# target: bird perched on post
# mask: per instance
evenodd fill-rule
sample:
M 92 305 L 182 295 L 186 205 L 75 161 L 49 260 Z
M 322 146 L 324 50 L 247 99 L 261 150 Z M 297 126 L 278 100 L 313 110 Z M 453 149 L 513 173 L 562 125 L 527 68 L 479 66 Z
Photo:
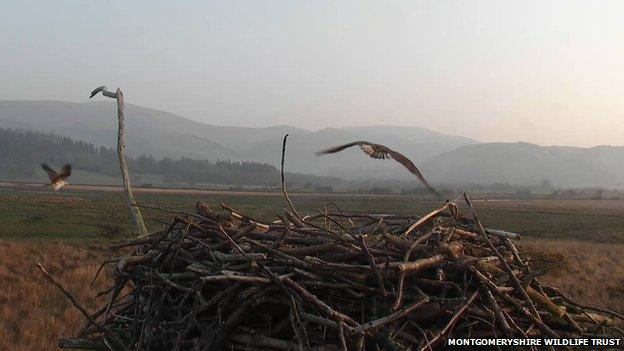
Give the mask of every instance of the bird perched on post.
M 71 174 L 71 165 L 67 164 L 62 167 L 60 173 L 58 173 L 48 166 L 48 165 L 44 163 L 40 165 L 46 172 L 51 182 L 50 184 L 46 184 L 46 186 L 50 186 L 56 191 L 70 183 L 66 180 Z
M 353 146 L 359 146 L 361 150 L 371 158 L 382 159 L 392 158 L 403 166 L 413 174 L 433 193 L 439 198 L 441 198 L 441 194 L 429 184 L 413 162 L 406 157 L 406 156 L 383 145 L 373 143 L 366 141 L 357 141 L 323 150 L 316 153 L 317 156 L 339 152 Z
M 92 91 L 89 98 L 93 98 L 96 94 L 102 91 L 106 91 L 106 86 L 104 85 L 97 88 Z

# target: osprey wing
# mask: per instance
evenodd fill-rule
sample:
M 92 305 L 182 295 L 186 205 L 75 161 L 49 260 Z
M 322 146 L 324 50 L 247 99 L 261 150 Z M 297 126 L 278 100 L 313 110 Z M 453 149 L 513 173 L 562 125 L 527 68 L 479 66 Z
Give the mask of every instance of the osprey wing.
M 42 163 L 41 166 L 41 167 L 47 174 L 49 178 L 53 183 L 58 176 L 57 172 L 50 168 L 46 163 Z
M 414 163 L 406 157 L 400 153 L 396 151 L 388 149 L 389 151 L 389 155 L 395 160 L 401 164 L 413 174 L 433 193 L 438 197 L 441 197 L 440 193 L 427 182 L 423 175 L 418 169 Z
M 362 148 L 362 145 L 372 145 L 372 143 L 365 141 L 356 141 L 354 142 L 353 142 L 337 146 L 320 151 L 315 154 L 318 156 L 326 154 L 335 153 L 336 153 L 346 149 L 353 146 L 360 145 Z
M 71 165 L 67 164 L 66 165 L 65 164 L 61 170 L 61 172 L 58 176 L 57 179 L 64 180 L 68 178 L 71 174 Z

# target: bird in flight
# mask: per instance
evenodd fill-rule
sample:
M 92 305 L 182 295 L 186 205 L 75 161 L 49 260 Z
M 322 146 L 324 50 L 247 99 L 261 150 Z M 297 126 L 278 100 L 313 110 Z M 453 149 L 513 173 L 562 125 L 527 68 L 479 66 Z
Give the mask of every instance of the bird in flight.
M 47 165 L 44 163 L 40 165 L 46 172 L 51 182 L 50 184 L 45 185 L 50 186 L 56 191 L 70 183 L 65 180 L 71 175 L 71 165 L 67 164 L 62 167 L 60 173 L 58 173 Z
M 441 198 L 440 193 L 428 183 L 422 174 L 418 169 L 414 163 L 402 154 L 383 145 L 373 143 L 366 141 L 356 141 L 317 152 L 317 156 L 339 152 L 353 146 L 359 146 L 361 150 L 371 158 L 380 159 L 384 159 L 391 158 L 401 164 L 414 175 L 433 193 L 439 198 Z

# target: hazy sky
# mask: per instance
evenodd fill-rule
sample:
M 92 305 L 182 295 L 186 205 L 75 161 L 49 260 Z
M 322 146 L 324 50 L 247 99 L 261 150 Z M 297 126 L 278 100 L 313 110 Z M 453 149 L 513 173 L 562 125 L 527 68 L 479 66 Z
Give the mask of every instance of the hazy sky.
M 588 146 L 600 144 L 624 145 L 624 1 L 318 1 L 90 1 L 0 1 L 0 99 L 59 100 L 86 102 L 91 89 L 102 84 L 122 87 L 128 102 L 177 113 L 189 118 L 212 124 L 262 126 L 285 124 L 311 129 L 345 126 L 385 124 L 415 126 L 491 141 L 528 141 L 546 145 L 557 144 Z

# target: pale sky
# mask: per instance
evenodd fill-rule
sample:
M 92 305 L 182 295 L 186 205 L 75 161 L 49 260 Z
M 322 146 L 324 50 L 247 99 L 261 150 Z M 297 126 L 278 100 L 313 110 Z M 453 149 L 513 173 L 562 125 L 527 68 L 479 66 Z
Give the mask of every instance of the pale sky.
M 547 145 L 624 145 L 624 1 L 317 1 L 106 1 L 0 1 L 0 99 L 86 101 L 91 89 L 102 84 L 123 88 L 127 102 L 163 110 L 211 124 L 259 127 L 286 124 L 313 130 L 330 127 L 388 124 L 420 127 L 490 141 L 524 141 Z

